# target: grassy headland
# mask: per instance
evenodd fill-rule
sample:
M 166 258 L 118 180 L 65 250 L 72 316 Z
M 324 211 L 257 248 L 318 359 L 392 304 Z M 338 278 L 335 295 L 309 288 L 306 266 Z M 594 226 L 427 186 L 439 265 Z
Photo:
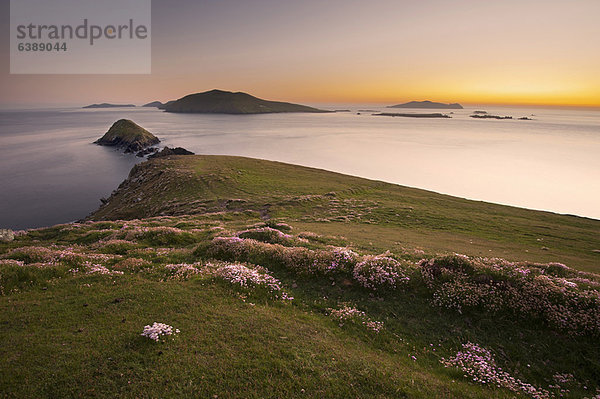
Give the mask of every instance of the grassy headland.
M 311 397 L 315 398 L 386 397 L 588 397 L 597 396 L 600 378 L 599 311 L 597 299 L 600 277 L 583 271 L 599 271 L 600 221 L 472 201 L 321 170 L 247 158 L 218 156 L 177 156 L 152 160 L 135 166 L 127 180 L 89 220 L 19 233 L 14 241 L 0 244 L 0 357 L 0 391 L 7 397 Z M 140 335 L 144 326 L 158 320 L 181 330 L 174 339 L 156 343 Z M 477 372 L 461 370 L 459 365 L 472 365 L 476 356 Z
M 490 256 L 544 262 L 558 261 L 581 270 L 600 273 L 600 220 L 530 210 L 459 198 L 382 182 L 358 178 L 328 171 L 275 162 L 240 157 L 218 156 L 195 156 L 191 157 L 177 157 L 144 163 L 134 167 L 129 177 L 105 204 L 91 216 L 90 220 L 102 220 L 149 217 L 163 215 L 203 214 L 209 212 L 247 211 L 249 221 L 264 218 L 284 219 L 304 229 L 318 233 L 345 236 L 362 250 L 379 251 L 418 247 L 432 253 L 462 253 L 475 256 Z

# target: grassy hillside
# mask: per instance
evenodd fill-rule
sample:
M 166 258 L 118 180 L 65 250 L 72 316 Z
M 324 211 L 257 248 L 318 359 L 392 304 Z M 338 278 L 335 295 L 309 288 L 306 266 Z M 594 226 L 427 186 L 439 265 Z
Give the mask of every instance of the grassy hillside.
M 264 100 L 242 92 L 231 92 L 219 90 L 212 90 L 207 92 L 191 94 L 169 103 L 163 108 L 168 112 L 189 113 L 211 113 L 234 114 L 252 114 L 275 113 L 302 112 L 317 113 L 330 112 L 302 105 L 283 102 Z
M 128 179 L 100 210 L 92 215 L 91 220 L 146 217 L 161 215 L 201 214 L 211 212 L 246 211 L 242 222 L 272 218 L 284 219 L 303 229 L 325 234 L 343 236 L 359 248 L 372 251 L 399 251 L 416 247 L 432 253 L 460 253 L 476 256 L 490 256 L 544 262 L 561 262 L 577 269 L 600 272 L 600 221 L 591 219 L 529 210 L 458 198 L 416 189 L 288 164 L 239 157 L 217 156 L 193 156 L 154 161 L 136 166 Z
M 371 398 L 423 398 L 594 397 L 600 393 L 600 276 L 579 270 L 597 270 L 598 221 L 475 202 L 314 169 L 238 157 L 184 156 L 152 160 L 134 167 L 129 178 L 90 221 L 20 232 L 13 242 L 0 243 L 0 391 L 4 397 L 66 397 Z M 155 342 L 140 335 L 145 326 L 155 322 L 167 323 L 181 332 Z M 502 256 L 518 262 L 502 261 L 494 256 Z M 465 252 L 469 257 L 443 254 Z

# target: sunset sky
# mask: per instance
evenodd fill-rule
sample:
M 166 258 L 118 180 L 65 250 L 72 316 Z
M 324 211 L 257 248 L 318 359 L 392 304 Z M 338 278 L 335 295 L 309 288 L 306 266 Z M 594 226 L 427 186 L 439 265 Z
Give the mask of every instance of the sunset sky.
M 262 98 L 307 103 L 337 102 L 390 103 L 424 99 L 471 104 L 522 104 L 600 106 L 600 0 L 514 0 L 492 1 L 470 0 L 427 0 L 423 1 L 383 0 L 365 1 L 343 0 L 244 0 L 152 0 L 152 75 L 9 75 L 9 0 L 1 0 L 0 19 L 4 39 L 0 47 L 3 60 L 0 71 L 0 106 L 45 105 L 81 105 L 94 102 L 129 102 L 139 104 L 154 100 L 167 101 L 187 94 L 216 88 L 235 91 L 245 91 Z

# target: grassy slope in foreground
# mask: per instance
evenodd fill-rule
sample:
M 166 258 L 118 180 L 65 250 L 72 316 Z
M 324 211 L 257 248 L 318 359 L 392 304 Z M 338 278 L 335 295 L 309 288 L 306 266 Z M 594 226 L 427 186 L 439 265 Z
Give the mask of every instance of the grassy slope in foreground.
M 399 251 L 403 248 L 418 247 L 432 253 L 463 253 L 469 255 L 546 262 L 561 262 L 580 270 L 600 272 L 600 221 L 586 218 L 542 212 L 463 199 L 422 190 L 349 176 L 322 170 L 263 160 L 223 156 L 192 156 L 158 160 L 137 165 L 110 201 L 91 216 L 92 220 L 137 218 L 161 215 L 177 215 L 240 210 L 252 211 L 264 217 L 284 219 L 304 229 L 318 233 L 344 236 L 361 249 L 372 251 Z
M 455 368 L 444 368 L 439 360 L 452 357 L 467 341 L 491 349 L 500 367 L 516 378 L 565 396 L 575 398 L 596 396 L 600 377 L 600 349 L 596 337 L 568 335 L 535 319 L 515 318 L 511 312 L 491 313 L 474 308 L 461 313 L 435 306 L 414 262 L 434 254 L 430 247 L 459 245 L 461 232 L 454 224 L 472 219 L 466 231 L 490 246 L 500 222 L 486 224 L 484 214 L 494 211 L 516 223 L 516 237 L 501 229 L 499 247 L 513 251 L 527 219 L 553 226 L 556 243 L 562 243 L 561 228 L 567 229 L 571 238 L 596 229 L 598 222 L 473 202 L 312 169 L 245 158 L 190 156 L 155 160 L 139 166 L 95 218 L 149 216 L 156 212 L 178 214 L 139 220 L 74 223 L 29 231 L 8 243 L 0 243 L 0 390 L 6 397 L 99 397 L 340 398 L 356 397 L 367 398 L 485 398 L 526 397 L 489 384 L 475 384 Z M 332 273 L 307 273 L 293 266 L 309 254 L 320 254 L 315 260 L 327 268 L 327 254 L 333 254 L 330 245 L 351 247 L 367 259 L 392 243 L 395 257 L 411 280 L 397 289 L 372 290 L 362 287 L 346 268 Z M 249 232 L 238 232 L 268 217 L 287 220 L 294 228 L 270 222 L 290 235 L 273 230 L 261 240 L 279 240 L 286 246 L 243 240 L 254 248 L 248 261 L 265 266 L 294 301 L 283 301 L 260 289 L 241 288 L 215 275 L 215 267 L 231 267 L 227 258 L 245 256 L 242 251 L 219 251 L 220 242 L 236 243 Z M 358 321 L 342 323 L 328 314 L 347 305 L 366 312 L 370 320 L 384 322 L 384 328 L 377 334 Z M 174 340 L 158 344 L 140 336 L 143 326 L 155 321 L 167 323 L 182 331 Z M 576 258 L 577 248 L 562 244 L 558 253 Z M 411 240 L 419 241 L 427 252 L 415 251 Z M 594 247 L 596 237 L 580 240 Z M 305 230 L 320 230 L 322 234 L 301 233 Z M 116 214 L 117 204 L 123 205 L 123 214 Z M 402 214 L 411 223 L 400 224 Z M 251 234 L 261 238 L 260 228 Z

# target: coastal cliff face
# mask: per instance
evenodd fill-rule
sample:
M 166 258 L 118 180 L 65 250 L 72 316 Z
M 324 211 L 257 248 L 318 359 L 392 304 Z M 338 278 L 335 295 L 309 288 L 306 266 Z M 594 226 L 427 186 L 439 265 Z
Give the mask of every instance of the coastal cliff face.
M 161 141 L 158 138 L 148 131 L 130 120 L 122 119 L 114 123 L 108 131 L 101 138 L 94 142 L 94 143 L 99 145 L 120 147 L 124 149 L 126 153 L 140 151 L 148 147 L 159 143 Z
M 304 113 L 315 113 L 330 112 L 311 107 L 290 103 L 264 100 L 242 92 L 232 92 L 217 90 L 212 90 L 207 92 L 192 94 L 188 95 L 164 106 L 167 112 L 185 113 L 211 113 L 236 114 L 287 113 L 301 112 Z

